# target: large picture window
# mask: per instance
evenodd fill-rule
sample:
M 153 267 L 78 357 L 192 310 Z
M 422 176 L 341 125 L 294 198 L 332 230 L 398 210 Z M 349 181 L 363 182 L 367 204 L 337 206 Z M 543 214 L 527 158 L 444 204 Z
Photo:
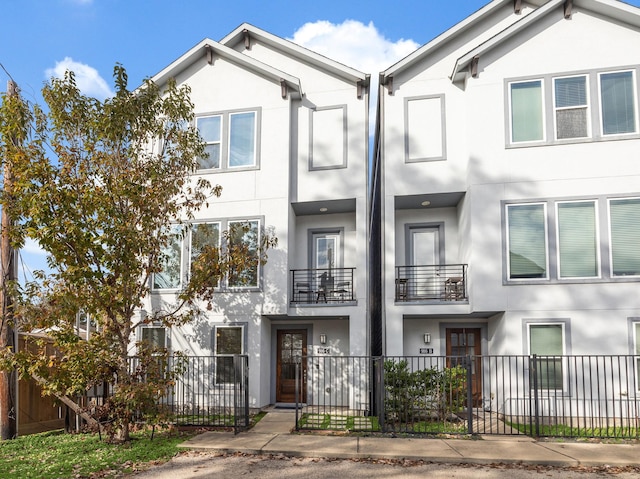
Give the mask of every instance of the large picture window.
M 529 351 L 530 355 L 537 355 L 536 361 L 532 363 L 532 367 L 530 379 L 532 389 L 536 384 L 538 389 L 551 390 L 563 390 L 563 380 L 562 361 L 561 357 L 564 353 L 564 336 L 563 325 L 559 324 L 529 324 Z
M 640 276 L 640 198 L 632 198 L 630 199 L 611 199 L 609 203 L 610 217 L 610 228 L 611 260 L 613 276 Z
M 564 278 L 595 277 L 599 276 L 598 243 L 596 221 L 596 206 L 594 201 L 584 201 L 580 202 L 557 202 L 557 221 L 559 265 L 559 277 Z
M 243 326 L 231 326 L 229 327 L 216 327 L 214 331 L 214 353 L 216 356 L 216 363 L 215 376 L 217 384 L 226 384 L 233 383 L 236 378 L 234 367 L 234 355 L 240 355 L 244 353 L 243 346 Z
M 524 205 L 508 205 L 507 211 L 509 279 L 547 278 L 547 236 L 544 204 L 526 204 Z

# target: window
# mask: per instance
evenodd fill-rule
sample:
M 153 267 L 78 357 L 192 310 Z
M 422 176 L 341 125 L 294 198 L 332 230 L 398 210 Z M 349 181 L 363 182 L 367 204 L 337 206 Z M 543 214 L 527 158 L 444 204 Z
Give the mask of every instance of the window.
M 537 389 L 554 390 L 563 390 L 563 381 L 562 360 L 560 356 L 564 354 L 564 333 L 562 324 L 544 324 L 534 325 L 532 323 L 529 327 L 529 354 L 543 357 L 537 357 L 535 363 L 532 362 L 532 368 L 530 376 L 531 388 L 534 388 L 537 383 Z
M 255 165 L 256 123 L 256 112 L 244 112 L 242 113 L 235 113 L 230 115 L 229 148 L 229 167 L 245 167 Z
M 249 258 L 247 264 L 236 267 L 232 267 L 229 273 L 229 287 L 257 287 L 258 283 L 259 263 L 258 258 L 259 234 L 259 223 L 256 219 L 251 221 L 235 221 L 229 222 L 229 247 L 238 251 L 248 253 Z
M 600 87 L 602 118 L 602 131 L 603 135 L 612 135 L 630 133 L 634 133 L 637 131 L 636 120 L 635 79 L 632 71 L 606 73 L 600 74 Z
M 169 242 L 161 251 L 162 270 L 154 274 L 152 282 L 153 289 L 179 289 L 181 285 L 182 265 L 182 245 L 180 229 L 177 225 L 171 228 L 169 238 Z
M 143 327 L 141 330 L 141 341 L 146 342 L 150 346 L 154 348 L 166 348 L 166 331 L 164 327 L 150 327 Z
M 215 336 L 214 341 L 214 353 L 216 356 L 216 369 L 215 373 L 216 383 L 220 384 L 233 383 L 235 378 L 234 359 L 233 355 L 239 355 L 243 354 L 243 326 L 234 326 L 232 327 L 216 327 L 214 331 Z
M 199 223 L 193 225 L 191 231 L 191 241 L 190 264 L 189 271 L 192 272 L 199 256 L 205 246 L 220 248 L 220 223 Z
M 508 263 L 509 267 L 508 276 L 511 279 L 536 278 L 547 278 L 547 236 L 545 216 L 545 204 L 527 204 L 525 205 L 507 205 L 508 252 L 509 256 Z
M 559 265 L 559 276 L 562 278 L 595 277 L 599 276 L 598 244 L 596 222 L 596 206 L 594 201 L 584 201 L 580 202 L 557 202 L 557 221 Z
M 585 76 L 574 76 L 576 77 L 554 78 L 554 97 L 556 132 L 556 139 L 580 138 L 588 137 L 587 77 Z
M 199 159 L 199 169 L 215 169 L 220 167 L 221 145 L 221 137 L 222 117 L 218 115 L 197 118 L 196 122 L 197 128 L 206 145 L 205 149 L 206 157 Z
M 258 152 L 258 140 L 257 142 L 259 110 L 251 111 L 231 112 L 201 116 L 196 118 L 196 126 L 200 135 L 206 144 L 205 149 L 206 155 L 198 161 L 200 170 L 220 170 L 253 167 L 257 165 Z
M 633 198 L 631 199 L 612 199 L 609 201 L 611 258 L 612 276 L 640 276 L 640 198 Z
M 523 142 L 540 141 L 544 139 L 544 135 L 542 82 L 541 80 L 530 81 L 514 83 L 510 84 L 511 129 L 511 142 Z

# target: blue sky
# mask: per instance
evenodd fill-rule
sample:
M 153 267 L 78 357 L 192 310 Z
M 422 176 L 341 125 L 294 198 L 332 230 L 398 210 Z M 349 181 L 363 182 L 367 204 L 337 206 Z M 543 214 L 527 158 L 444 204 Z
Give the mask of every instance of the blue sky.
M 101 98 L 108 96 L 112 88 L 112 70 L 117 61 L 128 70 L 130 87 L 135 88 L 146 78 L 154 75 L 204 38 L 219 40 L 245 21 L 281 37 L 287 38 L 375 77 L 380 72 L 482 7 L 489 0 L 284 0 L 250 0 L 236 1 L 202 0 L 11 0 L 3 2 L 0 32 L 0 62 L 6 71 L 0 68 L 0 91 L 4 91 L 10 75 L 18 84 L 24 97 L 41 103 L 40 91 L 45 81 L 52 76 L 62 75 L 66 69 L 74 69 L 79 87 L 86 93 Z M 35 245 L 28 244 L 23 253 L 26 263 L 38 268 L 44 263 Z M 640 0 L 626 2 L 640 7 Z

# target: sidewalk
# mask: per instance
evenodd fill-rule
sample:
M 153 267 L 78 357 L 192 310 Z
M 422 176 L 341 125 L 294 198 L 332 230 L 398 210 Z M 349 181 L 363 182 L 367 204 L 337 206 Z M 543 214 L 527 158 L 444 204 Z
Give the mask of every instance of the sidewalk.
M 481 436 L 477 439 L 401 438 L 340 436 L 290 433 L 295 425 L 295 413 L 291 411 L 270 410 L 264 418 L 252 429 L 235 435 L 231 432 L 206 432 L 187 441 L 180 447 L 196 450 L 227 453 L 239 452 L 249 454 L 282 455 L 298 457 L 393 459 L 421 460 L 429 462 L 478 464 L 515 463 L 557 466 L 599 466 L 606 465 L 614 467 L 640 466 L 640 445 L 587 443 L 540 442 L 526 436 Z

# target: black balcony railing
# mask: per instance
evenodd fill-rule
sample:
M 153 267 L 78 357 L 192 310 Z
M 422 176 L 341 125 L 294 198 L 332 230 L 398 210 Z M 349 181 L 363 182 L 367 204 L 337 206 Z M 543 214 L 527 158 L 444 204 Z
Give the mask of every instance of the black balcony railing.
M 315 269 L 291 270 L 291 302 L 297 304 L 316 304 L 320 305 L 351 302 L 355 301 L 354 286 L 354 272 L 355 268 L 333 268 L 329 269 Z
M 395 293 L 395 301 L 400 302 L 423 301 L 468 301 L 467 286 L 467 264 L 454 264 L 452 265 L 434 265 L 396 266 Z

